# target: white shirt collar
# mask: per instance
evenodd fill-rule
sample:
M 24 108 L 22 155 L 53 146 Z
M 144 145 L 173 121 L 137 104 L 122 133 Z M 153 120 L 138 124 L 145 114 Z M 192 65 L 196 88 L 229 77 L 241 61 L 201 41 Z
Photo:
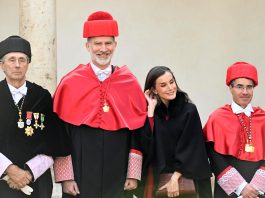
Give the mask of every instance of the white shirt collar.
M 238 114 L 243 113 L 249 117 L 250 117 L 251 113 L 255 111 L 253 109 L 251 103 L 249 103 L 245 109 L 244 109 L 236 103 L 233 101 L 232 102 L 231 106 L 233 113 Z
M 112 68 L 111 65 L 110 65 L 103 70 L 102 70 L 99 68 L 91 61 L 90 64 L 94 72 L 100 81 L 103 81 L 109 77 L 111 73 Z
M 10 91 L 12 95 L 13 99 L 15 102 L 17 104 L 21 98 L 27 94 L 26 80 L 23 85 L 21 87 L 17 88 L 16 88 L 13 86 L 9 84 L 8 85 Z

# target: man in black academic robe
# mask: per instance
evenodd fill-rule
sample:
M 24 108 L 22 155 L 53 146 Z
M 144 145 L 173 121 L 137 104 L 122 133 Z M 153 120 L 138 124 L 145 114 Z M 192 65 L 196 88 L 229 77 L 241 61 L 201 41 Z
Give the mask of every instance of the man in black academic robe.
M 69 152 L 66 148 L 59 150 L 60 142 L 58 141 L 59 133 L 63 128 L 60 128 L 59 120 L 53 112 L 52 98 L 49 92 L 37 84 L 26 81 L 25 75 L 31 60 L 31 54 L 30 43 L 24 39 L 18 36 L 11 36 L 0 43 L 0 65 L 6 77 L 5 79 L 0 82 L 0 151 L 0 176 L 2 180 L 0 180 L 0 197 L 7 198 L 24 198 L 28 197 L 37 198 L 50 198 L 52 194 L 52 180 L 49 167 L 53 164 L 53 158 L 50 156 L 65 155 Z

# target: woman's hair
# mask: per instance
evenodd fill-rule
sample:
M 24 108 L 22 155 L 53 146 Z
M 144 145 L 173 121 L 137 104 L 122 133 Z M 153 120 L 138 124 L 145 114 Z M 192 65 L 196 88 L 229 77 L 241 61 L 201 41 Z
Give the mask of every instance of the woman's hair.
M 187 102 L 191 102 L 191 101 L 187 93 L 181 90 L 178 85 L 176 81 L 175 77 L 173 73 L 168 67 L 164 66 L 154 66 L 148 73 L 145 82 L 144 91 L 148 90 L 155 89 L 156 81 L 159 77 L 163 75 L 167 72 L 171 73 L 176 84 L 177 88 L 177 92 L 183 93 L 185 97 L 185 101 Z

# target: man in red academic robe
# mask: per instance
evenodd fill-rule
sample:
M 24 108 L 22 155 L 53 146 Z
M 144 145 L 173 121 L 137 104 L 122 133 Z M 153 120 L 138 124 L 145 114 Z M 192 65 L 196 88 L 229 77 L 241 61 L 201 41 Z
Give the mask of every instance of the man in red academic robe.
M 139 135 L 146 118 L 146 101 L 138 81 L 126 66 L 120 67 L 111 64 L 111 59 L 116 47 L 115 37 L 118 36 L 118 24 L 109 13 L 100 11 L 90 15 L 84 25 L 83 37 L 87 38 L 86 47 L 90 54 L 91 61 L 87 64 L 81 64 L 63 78 L 60 83 L 54 95 L 54 110 L 66 124 L 67 130 L 72 140 L 71 146 L 72 150 L 71 156 L 56 159 L 54 165 L 56 181 L 61 181 L 63 189 L 63 197 L 98 198 L 119 198 L 125 196 L 124 190 L 131 190 L 137 188 L 137 180 L 140 180 L 141 175 L 142 153 L 139 144 Z
M 260 197 L 265 191 L 265 118 L 265 111 L 259 107 L 255 107 L 251 105 L 254 89 L 258 84 L 258 77 L 256 67 L 246 62 L 236 62 L 227 69 L 226 83 L 229 87 L 232 98 L 232 104 L 226 105 L 214 111 L 210 116 L 204 128 L 204 133 L 207 144 L 208 153 L 213 172 L 214 172 L 216 181 L 214 193 L 214 198 L 236 197 L 240 196 L 244 197 Z

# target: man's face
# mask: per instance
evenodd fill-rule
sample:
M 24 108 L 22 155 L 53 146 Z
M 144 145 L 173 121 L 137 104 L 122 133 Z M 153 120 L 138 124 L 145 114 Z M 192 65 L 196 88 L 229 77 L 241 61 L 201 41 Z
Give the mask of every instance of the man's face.
M 251 102 L 253 95 L 254 84 L 252 80 L 245 78 L 237 78 L 239 79 L 235 79 L 231 85 L 229 86 L 234 102 L 235 102 L 240 106 L 243 108 L 244 108 Z
M 26 76 L 25 77 L 28 68 L 29 62 L 28 58 L 24 53 L 18 52 L 13 52 L 6 54 L 2 59 L 2 61 L 0 61 L 0 65 L 2 69 L 5 74 L 7 82 L 12 85 L 24 83 Z
M 86 46 L 88 50 L 90 53 L 91 59 L 94 64 L 101 69 L 105 69 L 110 63 L 117 44 L 113 37 L 91 37 L 86 44 Z

